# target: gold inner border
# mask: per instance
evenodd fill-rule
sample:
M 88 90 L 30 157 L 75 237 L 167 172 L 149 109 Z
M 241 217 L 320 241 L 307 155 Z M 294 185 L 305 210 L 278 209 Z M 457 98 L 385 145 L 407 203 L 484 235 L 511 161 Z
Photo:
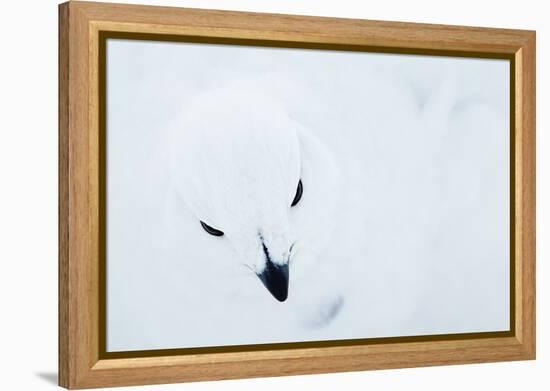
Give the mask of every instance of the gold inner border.
M 214 353 L 242 352 L 363 345 L 415 342 L 445 341 L 490 338 L 514 337 L 516 328 L 515 251 L 515 181 L 515 98 L 516 94 L 515 77 L 516 64 L 514 54 L 490 53 L 449 50 L 417 49 L 375 46 L 264 40 L 147 33 L 111 31 L 98 31 L 98 46 L 99 140 L 99 179 L 99 269 L 99 292 L 98 296 L 99 306 L 98 326 L 99 330 L 99 359 L 139 358 Z M 314 50 L 346 51 L 397 54 L 496 59 L 509 60 L 509 87 L 510 107 L 509 130 L 509 171 L 510 175 L 509 204 L 510 221 L 509 240 L 510 275 L 509 290 L 509 330 L 503 331 L 387 337 L 370 338 L 258 344 L 146 350 L 120 351 L 110 352 L 106 350 L 107 344 L 107 312 L 106 257 L 107 233 L 106 226 L 107 204 L 106 181 L 107 177 L 106 154 L 107 77 L 106 68 L 108 39 L 231 45 Z

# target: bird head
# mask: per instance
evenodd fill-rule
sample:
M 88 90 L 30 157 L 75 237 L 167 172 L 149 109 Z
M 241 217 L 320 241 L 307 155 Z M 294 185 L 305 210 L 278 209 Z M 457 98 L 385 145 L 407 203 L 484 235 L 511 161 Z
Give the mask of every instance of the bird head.
M 201 230 L 213 240 L 226 241 L 236 254 L 235 258 L 254 273 L 275 299 L 281 302 L 287 300 L 289 287 L 289 265 L 292 260 L 297 237 L 292 222 L 292 216 L 300 207 L 302 196 L 307 190 L 307 184 L 301 179 L 302 165 L 298 131 L 300 127 L 276 102 L 261 94 L 253 93 L 218 90 L 199 97 L 185 110 L 172 139 L 172 174 L 177 190 L 195 218 L 197 230 Z

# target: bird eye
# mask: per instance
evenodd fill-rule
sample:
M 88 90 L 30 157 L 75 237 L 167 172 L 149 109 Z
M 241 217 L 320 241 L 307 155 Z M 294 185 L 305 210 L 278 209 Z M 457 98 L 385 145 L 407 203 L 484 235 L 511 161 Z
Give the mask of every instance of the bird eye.
M 293 207 L 298 204 L 302 196 L 303 192 L 303 185 L 301 179 L 300 179 L 298 183 L 298 184 L 296 192 L 294 199 L 291 204 L 291 207 Z
M 208 225 L 202 221 L 200 221 L 202 227 L 205 231 L 211 235 L 216 236 L 223 236 L 224 234 L 224 232 L 214 228 Z

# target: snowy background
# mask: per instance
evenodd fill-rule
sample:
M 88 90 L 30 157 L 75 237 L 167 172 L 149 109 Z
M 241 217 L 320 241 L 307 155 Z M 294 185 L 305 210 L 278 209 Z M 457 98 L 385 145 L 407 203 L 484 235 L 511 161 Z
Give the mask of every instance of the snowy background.
M 354 53 L 110 40 L 108 44 L 108 119 L 107 128 L 108 190 L 107 245 L 108 351 L 204 346 L 505 330 L 509 329 L 509 224 L 508 61 L 360 53 Z M 183 112 L 198 95 L 207 91 L 256 89 L 268 94 L 329 150 L 338 170 L 338 191 L 320 200 L 305 190 L 303 202 L 336 204 L 334 219 L 317 229 L 330 240 L 319 254 L 319 267 L 303 285 L 290 287 L 289 301 L 277 303 L 253 275 L 235 267 L 234 253 L 223 241 L 206 234 L 178 197 L 170 177 L 168 153 L 171 136 Z M 338 313 L 326 322 L 326 310 L 338 302 Z

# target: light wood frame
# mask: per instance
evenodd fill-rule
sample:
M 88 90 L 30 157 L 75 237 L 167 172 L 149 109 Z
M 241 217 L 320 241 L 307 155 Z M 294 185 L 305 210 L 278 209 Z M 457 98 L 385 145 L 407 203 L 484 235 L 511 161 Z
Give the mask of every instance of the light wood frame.
M 315 373 L 531 359 L 535 359 L 535 32 L 531 31 L 266 14 L 82 2 L 71 2 L 59 5 L 59 384 L 69 389 L 84 388 Z M 367 51 L 507 58 L 511 61 L 511 196 L 511 257 L 511 330 L 503 334 L 458 335 L 439 338 L 391 339 L 353 344 L 279 346 L 275 348 L 202 352 L 197 351 L 144 357 L 107 357 L 102 349 L 101 304 L 106 297 L 101 282 L 102 234 L 102 202 L 101 115 L 103 111 L 101 98 L 101 35 L 105 32 L 156 35 L 162 40 L 185 36 L 197 40 L 230 41 L 271 46 L 320 47 Z

